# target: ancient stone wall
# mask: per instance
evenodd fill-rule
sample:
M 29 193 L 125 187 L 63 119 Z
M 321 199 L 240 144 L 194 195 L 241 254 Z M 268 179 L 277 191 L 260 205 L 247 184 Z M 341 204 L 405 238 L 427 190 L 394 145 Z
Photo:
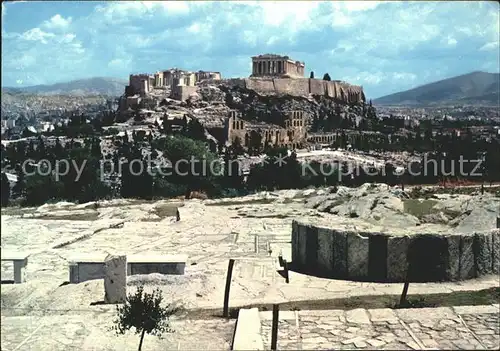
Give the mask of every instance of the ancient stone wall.
M 322 96 L 326 95 L 330 97 L 345 101 L 346 103 L 353 102 L 358 102 L 365 101 L 362 87 L 358 86 L 350 85 L 346 83 L 337 81 L 326 81 L 318 79 L 300 78 L 247 78 L 245 79 L 229 79 L 220 81 L 220 83 L 235 86 L 244 87 L 248 89 L 253 90 L 262 95 L 286 94 L 294 96 L 308 96 L 309 94 Z
M 195 86 L 184 86 L 176 85 L 178 86 L 173 86 L 171 92 L 171 98 L 182 101 L 185 101 L 189 96 L 197 91 L 197 87 Z
M 285 94 L 296 95 L 296 92 L 294 91 L 294 87 L 291 83 L 296 79 L 287 78 L 283 78 L 281 79 L 274 79 L 274 84 L 275 92 L 278 93 Z
M 455 234 L 420 234 L 407 236 L 340 230 L 292 221 L 292 269 L 306 273 L 333 278 L 378 282 L 403 282 L 408 278 L 412 282 L 429 282 L 462 280 L 474 278 L 489 274 L 498 274 L 500 262 L 500 229 L 495 229 L 487 232 Z
M 276 93 L 273 79 L 269 78 L 261 78 L 259 79 L 245 79 L 245 84 L 247 89 L 253 90 L 259 93 L 269 94 L 273 94 Z
M 307 78 L 298 78 L 294 79 L 290 79 L 289 84 L 289 91 L 291 91 L 290 95 L 297 96 L 308 96 L 310 92 L 309 91 L 309 79 Z M 276 93 L 280 94 L 284 94 L 284 92 L 280 91 L 276 91 Z
M 331 81 L 327 81 L 325 85 L 326 85 L 326 95 L 332 98 L 340 98 L 340 87 L 338 82 Z
M 327 82 L 322 80 L 316 79 L 308 79 L 309 83 L 309 90 L 310 94 L 315 95 L 326 95 L 326 83 L 329 83 Z

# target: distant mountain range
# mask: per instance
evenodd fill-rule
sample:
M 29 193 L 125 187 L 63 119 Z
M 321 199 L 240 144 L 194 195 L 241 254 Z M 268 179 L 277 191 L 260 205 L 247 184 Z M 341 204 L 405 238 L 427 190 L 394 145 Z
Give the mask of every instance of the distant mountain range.
M 119 96 L 123 94 L 125 87 L 129 83 L 124 79 L 99 77 L 94 78 L 83 79 L 49 85 L 39 85 L 19 88 L 15 87 L 2 87 L 2 93 L 17 94 L 28 93 L 28 94 L 51 95 L 76 95 L 80 96 L 93 95 L 98 95 Z
M 438 81 L 424 85 L 405 91 L 378 98 L 372 101 L 376 105 L 394 105 L 417 106 L 436 105 L 459 104 L 482 105 L 498 105 L 500 97 L 500 74 L 483 72 L 478 71 Z

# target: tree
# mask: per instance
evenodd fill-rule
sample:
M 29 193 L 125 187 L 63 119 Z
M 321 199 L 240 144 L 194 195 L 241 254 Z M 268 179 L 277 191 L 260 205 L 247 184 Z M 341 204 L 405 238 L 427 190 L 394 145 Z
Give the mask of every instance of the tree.
M 7 177 L 6 173 L 2 172 L 1 177 L 1 206 L 3 207 L 8 205 L 10 197 L 10 184 Z
M 314 79 L 314 73 L 315 72 L 311 71 L 310 76 L 311 79 Z
M 200 141 L 184 137 L 174 137 L 163 140 L 158 146 L 158 149 L 162 151 L 164 156 L 170 161 L 173 168 L 168 176 L 169 182 L 177 184 L 182 184 L 186 186 L 186 195 L 188 198 L 191 191 L 203 191 L 209 193 L 214 190 L 214 184 L 216 176 L 222 175 L 222 165 L 217 155 L 208 150 L 205 143 Z
M 328 73 L 325 73 L 323 77 L 323 80 L 327 81 L 331 81 L 331 78 Z
M 135 294 L 131 294 L 127 297 L 126 302 L 121 306 L 117 304 L 117 309 L 118 317 L 115 321 L 115 331 L 119 334 L 125 334 L 126 331 L 135 328 L 136 333 L 141 335 L 138 351 L 141 351 L 145 333 L 158 336 L 165 332 L 172 332 L 169 323 L 169 318 L 179 310 L 171 305 L 164 307 L 161 306 L 163 299 L 160 289 L 156 289 L 150 294 L 144 292 L 144 287 L 139 285 Z

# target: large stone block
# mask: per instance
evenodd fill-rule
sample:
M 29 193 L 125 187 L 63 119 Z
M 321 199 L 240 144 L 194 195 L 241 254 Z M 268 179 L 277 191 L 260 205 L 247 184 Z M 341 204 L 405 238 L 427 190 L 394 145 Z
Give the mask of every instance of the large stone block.
M 164 263 L 153 262 L 149 263 L 128 263 L 129 275 L 144 275 L 154 273 L 169 275 L 183 275 L 185 272 L 185 262 L 166 262 Z
M 476 273 L 474 257 L 474 235 L 462 235 L 460 243 L 460 262 L 459 275 L 458 280 L 464 280 L 471 279 L 476 277 Z
M 348 276 L 351 278 L 355 278 L 366 279 L 368 276 L 369 250 L 369 241 L 368 237 L 365 237 L 353 232 L 349 232 L 347 235 L 347 266 Z
M 77 263 L 70 263 L 69 266 L 69 281 L 71 284 L 75 284 L 79 283 L 79 267 Z
M 326 87 L 326 92 L 328 96 L 332 98 L 336 98 L 338 94 L 338 87 L 336 82 L 328 81 L 325 83 Z
M 307 225 L 303 224 L 299 224 L 298 229 L 298 243 L 297 241 L 298 249 L 298 258 L 297 267 L 301 267 L 302 268 L 305 266 L 306 262 L 306 258 L 307 254 L 306 247 L 307 229 Z
M 292 224 L 292 236 L 291 240 L 292 260 L 292 264 L 297 264 L 299 261 L 299 257 L 300 255 L 299 250 L 299 246 L 298 242 L 299 238 L 299 225 L 297 221 L 293 219 Z
M 446 280 L 458 280 L 460 275 L 461 240 L 461 235 L 451 235 L 446 237 L 448 249 L 448 255 L 446 273 Z
M 316 273 L 318 268 L 318 228 L 314 226 L 308 226 L 306 233 L 306 258 L 305 263 L 306 267 L 306 271 L 313 273 Z
M 325 93 L 326 88 L 323 80 L 319 79 L 309 79 L 309 90 L 310 94 L 315 95 L 323 96 L 326 92 Z
M 333 230 L 324 228 L 318 228 L 318 268 L 321 272 L 329 275 L 333 273 L 334 265 L 334 259 Z
M 500 229 L 495 229 L 497 230 L 493 230 L 491 234 L 492 238 L 492 273 L 496 274 L 500 274 Z
M 446 280 L 449 259 L 448 258 L 448 246 L 446 238 L 442 235 L 430 234 L 423 234 L 419 235 L 413 236 L 408 249 L 408 265 L 410 281 L 417 282 L 434 282 Z
M 127 273 L 127 259 L 125 255 L 120 256 L 114 255 L 107 255 L 105 262 L 105 276 L 104 280 L 105 296 L 105 303 L 122 303 L 126 301 Z
M 294 78 L 296 79 L 291 79 L 288 84 L 289 84 L 289 94 L 295 96 L 308 96 L 309 94 L 309 79 L 305 78 Z
M 381 281 L 385 281 L 387 277 L 387 245 L 388 237 L 380 233 L 372 233 L 368 236 L 369 238 L 369 255 L 368 278 L 369 280 L 375 282 Z
M 408 263 L 407 258 L 408 250 L 410 242 L 410 237 L 406 236 L 393 236 L 388 238 L 387 247 L 387 280 L 391 281 L 400 282 L 405 281 L 407 275 Z
M 492 262 L 493 252 L 492 233 L 476 233 L 474 236 L 474 252 L 476 272 L 478 276 L 492 273 Z
M 289 78 L 277 78 L 273 79 L 275 91 L 279 94 L 288 94 L 293 95 L 294 92 L 291 83 L 293 79 Z
M 274 94 L 275 92 L 274 84 L 273 79 L 269 78 L 249 78 L 251 79 L 246 79 L 246 85 L 247 89 L 253 90 L 259 93 L 267 95 L 268 94 Z
M 105 265 L 102 261 L 100 262 L 86 262 L 78 264 L 78 282 L 82 282 L 90 280 L 99 279 L 103 279 L 105 276 Z
M 348 268 L 347 256 L 348 258 L 347 251 L 347 236 L 346 232 L 339 231 L 333 230 L 333 258 L 334 272 L 335 276 L 340 278 L 347 277 L 348 271 L 347 266 Z

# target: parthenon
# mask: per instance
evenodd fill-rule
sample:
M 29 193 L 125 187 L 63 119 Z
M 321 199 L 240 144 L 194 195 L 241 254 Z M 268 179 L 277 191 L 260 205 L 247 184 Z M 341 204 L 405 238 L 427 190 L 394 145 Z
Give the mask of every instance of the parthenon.
M 283 56 L 274 54 L 266 54 L 252 57 L 252 73 L 251 77 L 272 77 L 295 78 L 300 78 L 304 77 L 304 72 L 305 66 L 304 62 L 294 61 L 287 56 Z

